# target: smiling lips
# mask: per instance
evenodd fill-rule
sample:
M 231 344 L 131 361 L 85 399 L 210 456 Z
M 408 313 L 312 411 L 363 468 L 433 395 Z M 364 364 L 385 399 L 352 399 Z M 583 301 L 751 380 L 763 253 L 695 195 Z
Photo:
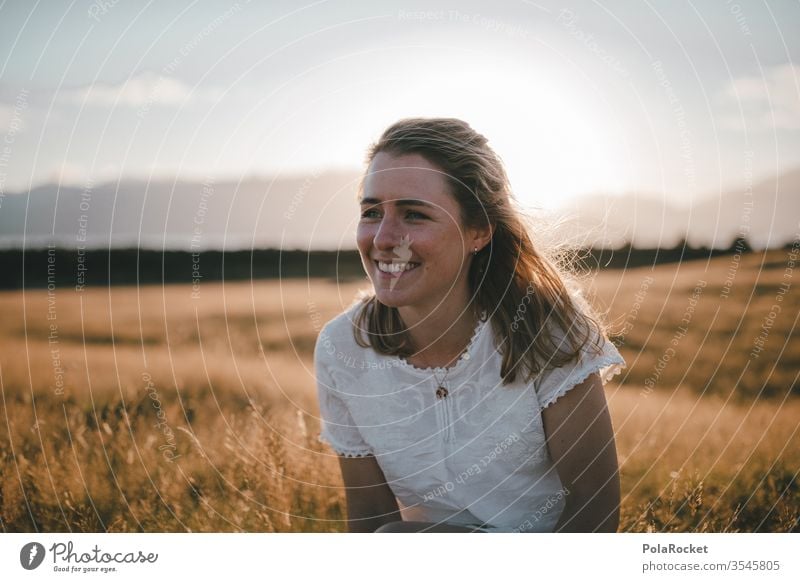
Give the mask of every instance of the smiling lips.
M 418 267 L 421 263 L 411 262 L 392 262 L 392 263 L 381 261 L 375 261 L 376 264 L 381 272 L 395 276 L 400 276 L 405 272 L 410 271 Z

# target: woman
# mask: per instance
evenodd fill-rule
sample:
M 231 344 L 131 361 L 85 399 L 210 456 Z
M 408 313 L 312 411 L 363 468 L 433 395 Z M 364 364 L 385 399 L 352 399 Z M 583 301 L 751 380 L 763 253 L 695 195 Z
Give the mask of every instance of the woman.
M 459 119 L 404 119 L 388 128 L 367 154 L 368 167 L 359 189 L 361 210 L 356 243 L 374 290 L 324 326 L 315 348 L 315 364 L 322 421 L 320 439 L 337 451 L 346 492 L 349 532 L 464 532 L 615 531 L 618 525 L 619 479 L 613 433 L 602 384 L 626 365 L 578 293 L 569 291 L 569 278 L 536 249 L 513 202 L 505 170 L 485 138 Z

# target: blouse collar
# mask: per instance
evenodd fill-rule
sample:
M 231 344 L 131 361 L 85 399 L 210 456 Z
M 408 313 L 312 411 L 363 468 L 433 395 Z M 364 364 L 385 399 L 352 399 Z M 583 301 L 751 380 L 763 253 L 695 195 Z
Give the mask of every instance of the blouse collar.
M 488 327 L 488 321 L 487 312 L 484 310 L 481 314 L 471 336 L 469 343 L 454 365 L 450 367 L 449 375 L 451 376 L 464 367 L 471 358 L 474 357 L 479 343 L 479 338 L 483 335 L 483 331 Z M 430 375 L 434 373 L 445 373 L 449 368 L 444 367 L 432 367 L 420 368 L 408 362 L 405 358 L 399 357 L 400 368 L 418 375 Z

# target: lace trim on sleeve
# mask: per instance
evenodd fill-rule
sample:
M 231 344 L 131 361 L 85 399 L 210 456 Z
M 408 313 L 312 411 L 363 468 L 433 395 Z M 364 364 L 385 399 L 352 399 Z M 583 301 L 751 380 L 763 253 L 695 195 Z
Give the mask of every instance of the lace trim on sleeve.
M 326 444 L 337 453 L 346 457 L 363 457 L 374 454 L 371 448 L 365 447 L 347 447 L 343 446 L 331 439 L 330 434 L 326 431 L 321 431 L 317 437 L 317 440 L 322 443 Z
M 627 368 L 627 365 L 621 357 L 615 354 L 603 356 L 590 362 L 581 368 L 577 374 L 571 374 L 568 378 L 548 400 L 541 404 L 542 409 L 546 408 L 551 405 L 573 388 L 578 385 L 584 382 L 592 373 L 599 372 L 602 384 L 604 385 L 614 377 L 622 372 L 622 368 Z

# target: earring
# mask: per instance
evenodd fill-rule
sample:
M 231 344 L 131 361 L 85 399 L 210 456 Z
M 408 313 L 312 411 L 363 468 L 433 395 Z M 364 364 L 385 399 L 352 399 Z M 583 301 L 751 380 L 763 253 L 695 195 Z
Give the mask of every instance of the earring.
M 477 247 L 474 247 L 473 256 L 477 255 L 478 251 Z

